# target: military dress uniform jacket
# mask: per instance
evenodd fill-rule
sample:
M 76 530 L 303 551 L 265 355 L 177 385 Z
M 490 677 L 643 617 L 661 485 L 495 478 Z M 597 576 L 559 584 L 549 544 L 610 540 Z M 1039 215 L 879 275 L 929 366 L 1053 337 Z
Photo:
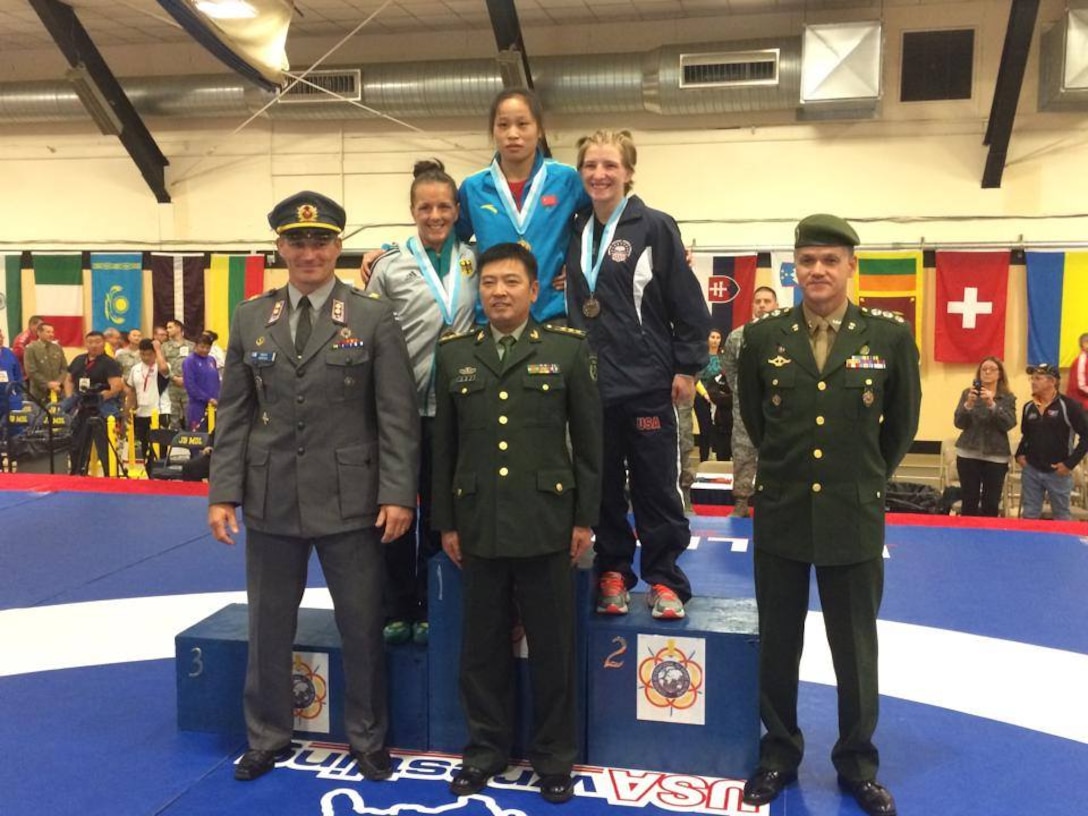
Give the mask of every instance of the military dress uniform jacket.
M 500 362 L 490 328 L 441 340 L 436 361 L 438 406 L 435 423 L 432 524 L 435 530 L 457 530 L 463 553 L 486 558 L 540 556 L 569 548 L 572 527 L 596 525 L 601 498 L 602 418 L 599 394 L 584 335 L 576 330 L 539 326 L 531 319 L 504 362 Z M 567 451 L 567 423 L 573 454 Z
M 40 339 L 27 344 L 24 354 L 24 367 L 31 394 L 41 400 L 49 399 L 49 382 L 58 382 L 63 384 L 68 364 L 62 348 L 55 342 L 46 342 Z
M 857 563 L 881 556 L 884 538 L 884 502 L 886 483 L 910 447 L 918 426 L 920 403 L 919 357 L 910 328 L 900 317 L 876 310 L 861 309 L 850 303 L 822 372 L 818 371 L 801 308 L 784 308 L 746 325 L 740 358 L 737 391 L 743 420 L 759 454 L 756 488 L 758 508 L 753 526 L 756 547 L 775 555 L 822 566 Z
M 416 501 L 419 435 L 415 388 L 403 335 L 389 305 L 337 281 L 320 312 L 314 315 L 312 334 L 301 359 L 297 357 L 288 323 L 289 305 L 286 286 L 238 305 L 232 322 L 218 412 L 209 491 L 210 503 L 242 504 L 247 527 L 272 534 L 310 538 L 346 532 L 374 525 L 380 504 L 413 507 Z

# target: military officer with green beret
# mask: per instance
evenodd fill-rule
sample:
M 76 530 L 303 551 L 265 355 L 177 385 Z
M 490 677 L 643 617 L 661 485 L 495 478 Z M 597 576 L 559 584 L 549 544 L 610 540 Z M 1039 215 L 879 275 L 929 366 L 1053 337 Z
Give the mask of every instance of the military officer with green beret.
M 754 526 L 755 589 L 760 619 L 760 677 L 761 717 L 765 727 L 759 767 L 744 788 L 744 802 L 757 806 L 769 802 L 796 779 L 805 744 L 797 720 L 798 679 L 811 570 L 814 566 L 837 681 L 840 735 L 831 755 L 840 783 L 871 816 L 895 816 L 894 797 L 875 780 L 879 759 L 872 738 L 878 719 L 877 615 L 883 591 L 884 495 L 886 483 L 911 445 L 919 422 L 920 390 L 918 353 L 911 330 L 899 315 L 856 307 L 847 297 L 847 285 L 857 266 L 854 247 L 860 242 L 854 229 L 841 218 L 820 213 L 801 220 L 795 231 L 795 268 L 803 294 L 802 306 L 777 310 L 746 326 L 737 377 L 742 419 L 759 453 Z
M 469 733 L 462 766 L 450 786 L 459 797 L 476 793 L 508 765 L 514 732 L 515 685 L 510 640 L 512 605 L 516 604 L 527 635 L 533 697 L 533 727 L 528 752 L 544 798 L 553 804 L 569 800 L 574 792 L 571 774 L 576 748 L 573 562 L 590 547 L 591 526 L 597 522 L 601 496 L 602 416 L 595 372 L 582 331 L 536 324 L 529 316 L 539 288 L 534 255 L 516 243 L 496 244 L 481 255 L 478 262 L 480 300 L 489 323 L 481 330 L 447 337 L 440 343 L 436 359 L 436 412 L 434 442 L 433 527 L 442 533 L 443 550 L 463 569 L 464 603 L 460 687 Z

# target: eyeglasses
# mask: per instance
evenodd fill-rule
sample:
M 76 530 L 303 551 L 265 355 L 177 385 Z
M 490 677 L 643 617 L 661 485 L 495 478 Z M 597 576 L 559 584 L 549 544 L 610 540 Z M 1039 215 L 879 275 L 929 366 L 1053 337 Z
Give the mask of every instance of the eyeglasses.
M 988 372 L 998 372 L 1001 370 L 996 366 L 994 366 L 982 366 L 979 371 Z

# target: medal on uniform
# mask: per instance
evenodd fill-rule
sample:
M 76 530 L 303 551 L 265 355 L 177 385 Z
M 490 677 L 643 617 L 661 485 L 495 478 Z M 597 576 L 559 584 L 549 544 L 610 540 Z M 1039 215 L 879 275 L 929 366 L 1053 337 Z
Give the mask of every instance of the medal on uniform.
M 781 398 L 780 394 L 776 393 L 771 396 L 771 403 L 776 407 L 780 406 L 782 402 L 782 398 Z
M 547 162 L 542 163 L 524 195 L 523 207 L 519 210 L 511 192 L 508 183 L 499 166 L 498 159 L 494 158 L 490 166 L 490 174 L 504 209 L 519 236 L 518 243 L 531 251 L 531 247 L 524 237 L 530 222 L 537 209 L 541 196 L 547 175 Z
M 874 392 L 871 388 L 867 388 L 863 390 L 862 398 L 863 404 L 867 407 L 872 407 L 875 400 L 875 396 Z
M 590 222 L 586 224 L 582 234 L 581 266 L 589 291 L 589 297 L 582 306 L 583 315 L 590 319 L 596 318 L 601 312 L 601 306 L 595 295 L 599 274 L 607 249 L 611 245 L 620 219 L 629 200 L 626 195 L 614 210 L 605 224 L 595 258 L 593 252 L 593 226 Z
M 407 240 L 406 244 L 431 292 L 432 296 L 439 308 L 446 325 L 454 325 L 454 310 L 457 302 L 461 279 L 455 272 L 457 264 L 457 245 L 452 248 L 449 264 L 449 268 L 444 280 L 439 276 L 417 237 L 413 236 Z

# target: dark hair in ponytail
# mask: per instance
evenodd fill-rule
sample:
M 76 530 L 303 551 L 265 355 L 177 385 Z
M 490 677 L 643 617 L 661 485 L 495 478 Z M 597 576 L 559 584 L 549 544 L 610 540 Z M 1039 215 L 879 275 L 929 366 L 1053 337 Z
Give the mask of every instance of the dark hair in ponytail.
M 449 186 L 452 198 L 457 202 L 458 192 L 457 182 L 445 171 L 443 163 L 436 158 L 418 160 L 413 167 L 413 174 L 414 178 L 410 190 L 410 205 L 414 208 L 417 186 L 425 183 L 434 183 L 445 184 Z

